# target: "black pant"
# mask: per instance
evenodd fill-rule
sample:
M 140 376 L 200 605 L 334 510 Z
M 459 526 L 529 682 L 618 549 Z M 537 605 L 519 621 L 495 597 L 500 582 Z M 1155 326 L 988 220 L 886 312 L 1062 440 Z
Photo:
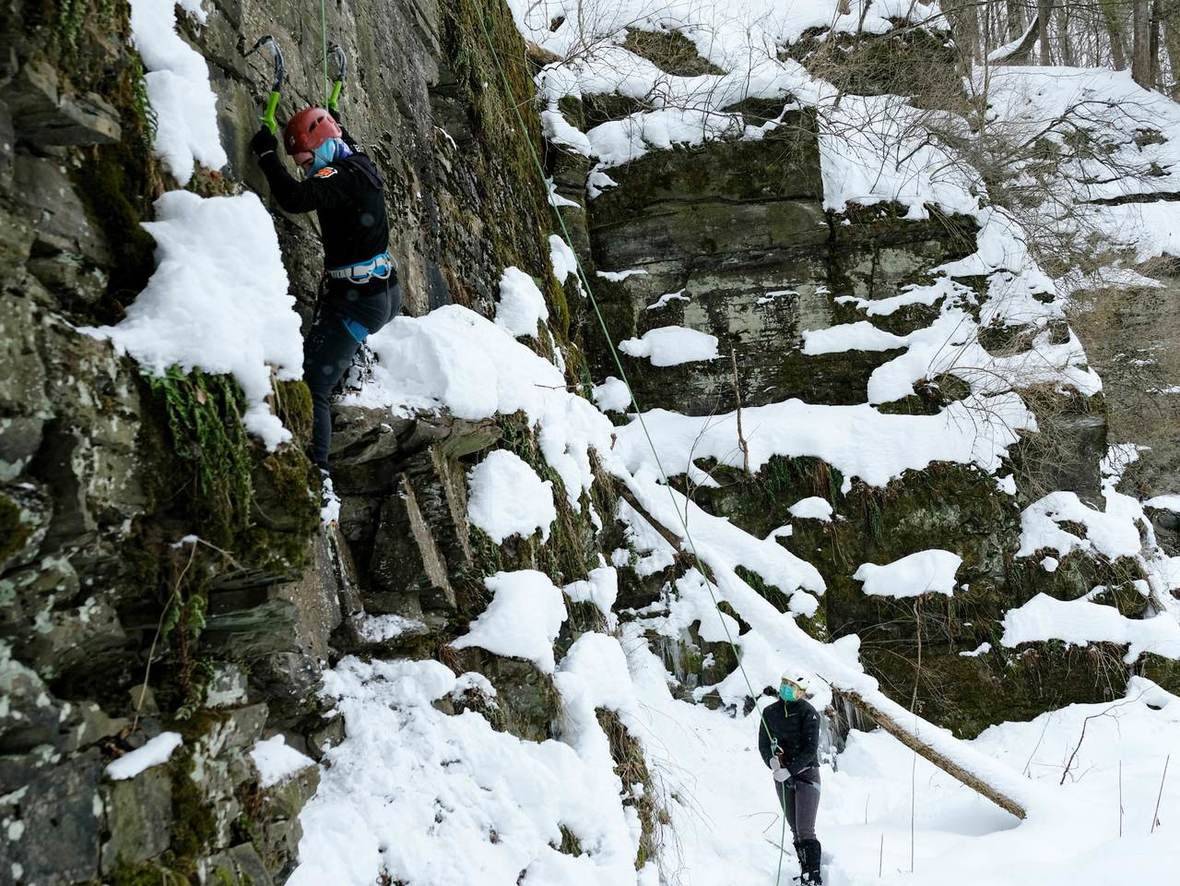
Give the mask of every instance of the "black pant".
M 795 843 L 816 839 L 815 824 L 820 798 L 820 783 L 819 770 L 815 767 L 802 772 L 789 782 L 775 783 L 776 790 Z
M 330 406 L 330 399 L 336 386 L 350 367 L 357 351 L 367 334 L 378 331 L 400 312 L 401 292 L 395 275 L 386 280 L 373 280 L 361 286 L 332 283 L 321 299 L 315 320 L 305 340 L 304 357 L 304 378 L 311 392 L 313 404 L 312 460 L 319 467 L 327 470 L 332 428 Z

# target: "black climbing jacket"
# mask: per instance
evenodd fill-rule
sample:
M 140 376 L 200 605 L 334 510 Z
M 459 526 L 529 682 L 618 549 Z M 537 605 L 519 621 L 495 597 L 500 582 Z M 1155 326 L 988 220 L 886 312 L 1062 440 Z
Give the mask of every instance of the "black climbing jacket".
M 809 768 L 818 766 L 819 715 L 811 704 L 804 700 L 788 702 L 778 700 L 765 709 L 759 722 L 759 748 L 763 761 L 769 766 L 772 754 L 771 735 L 777 742 L 783 763 L 793 776 Z
M 386 251 L 389 243 L 389 228 L 384 197 L 384 183 L 372 160 L 364 153 L 356 153 L 330 164 L 301 182 L 288 173 L 276 153 L 270 151 L 260 159 L 260 166 L 266 176 L 275 200 L 283 210 L 290 213 L 317 212 L 325 256 L 325 268 L 335 268 L 364 262 Z

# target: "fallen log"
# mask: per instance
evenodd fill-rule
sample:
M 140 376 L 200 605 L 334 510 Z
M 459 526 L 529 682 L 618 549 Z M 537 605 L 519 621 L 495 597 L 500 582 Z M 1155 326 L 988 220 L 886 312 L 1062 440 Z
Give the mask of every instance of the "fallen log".
M 1023 805 L 999 788 L 973 773 L 923 739 L 854 690 L 839 689 L 840 694 L 862 713 L 919 755 L 960 782 L 988 799 L 1004 810 L 1022 820 L 1027 817 L 1027 811 Z M 918 718 L 917 722 L 933 731 L 934 726 Z

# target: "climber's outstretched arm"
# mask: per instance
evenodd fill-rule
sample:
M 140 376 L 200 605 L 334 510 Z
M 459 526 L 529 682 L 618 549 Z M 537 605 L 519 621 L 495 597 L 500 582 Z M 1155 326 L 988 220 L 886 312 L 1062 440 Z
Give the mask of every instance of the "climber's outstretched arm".
M 337 181 L 335 171 L 322 170 L 317 174 L 301 181 L 294 178 L 283 165 L 277 153 L 277 139 L 263 127 L 255 136 L 251 143 L 251 149 L 257 157 L 260 167 L 265 174 L 275 200 L 284 211 L 290 213 L 299 213 L 345 206 L 349 204 L 351 199 Z

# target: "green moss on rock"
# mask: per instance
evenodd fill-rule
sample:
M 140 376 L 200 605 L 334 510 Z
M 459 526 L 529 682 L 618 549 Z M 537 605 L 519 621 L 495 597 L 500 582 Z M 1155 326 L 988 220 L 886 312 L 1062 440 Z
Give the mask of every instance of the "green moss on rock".
M 658 855 L 658 825 L 666 819 L 656 800 L 658 795 L 653 784 L 641 743 L 629 732 L 615 712 L 600 708 L 596 713 L 599 724 L 607 736 L 616 773 L 620 779 L 626 794 L 622 804 L 634 808 L 640 820 L 641 832 L 635 865 L 638 871 Z M 640 791 L 632 791 L 635 785 L 643 785 Z
M 171 452 L 162 455 L 173 468 L 173 476 L 166 483 L 173 497 L 178 495 L 204 538 L 219 546 L 230 548 L 250 524 L 250 508 L 253 495 L 251 445 L 240 417 L 245 409 L 244 397 L 231 377 L 205 374 L 199 371 L 186 374 L 174 370 L 161 377 L 149 377 L 148 386 L 162 410 Z
M 192 777 L 196 761 L 189 751 L 176 754 L 169 765 L 172 778 L 173 829 L 171 846 L 164 858 L 169 867 L 190 877 L 196 874 L 197 860 L 207 852 L 216 832 L 216 820 L 197 784 Z
M 291 431 L 296 445 L 302 447 L 310 442 L 313 418 L 313 406 L 310 390 L 302 380 L 294 381 L 278 381 L 275 385 L 275 393 L 274 397 L 276 414 L 285 427 Z
M 22 548 L 31 533 L 31 528 L 22 522 L 21 508 L 7 496 L 0 494 L 0 565 Z

